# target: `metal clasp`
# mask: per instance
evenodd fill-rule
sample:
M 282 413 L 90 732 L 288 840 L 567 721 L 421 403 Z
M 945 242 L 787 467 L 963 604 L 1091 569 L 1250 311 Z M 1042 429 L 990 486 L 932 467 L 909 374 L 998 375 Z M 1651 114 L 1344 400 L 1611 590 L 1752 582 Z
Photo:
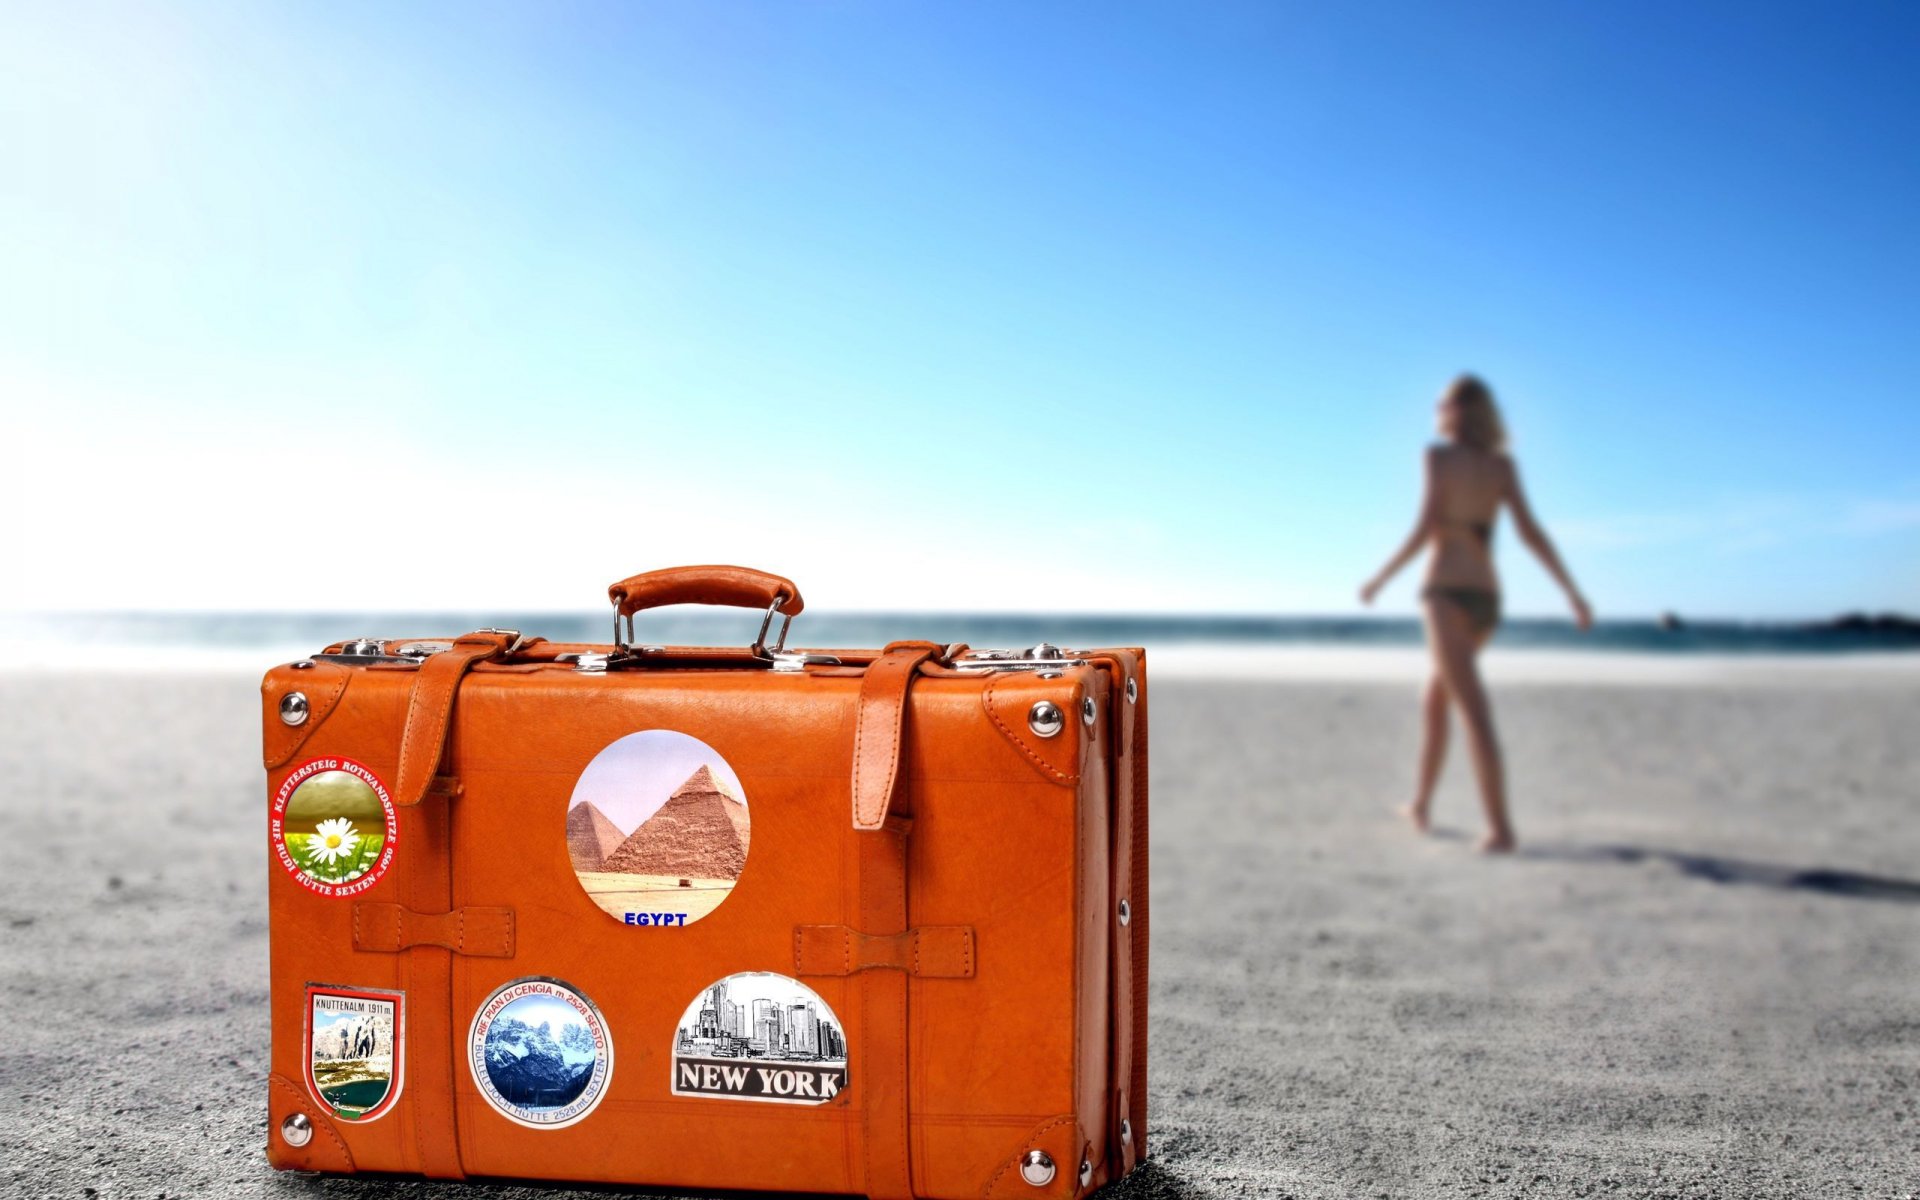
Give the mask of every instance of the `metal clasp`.
M 1064 668 L 1086 665 L 1087 660 L 1043 641 L 1034 647 L 1023 649 L 982 649 L 972 650 L 952 660 L 951 666 L 958 670 L 991 671 L 995 670 L 1056 671 Z
M 343 642 L 338 653 L 315 653 L 313 660 L 352 666 L 383 665 L 419 665 L 432 655 L 451 649 L 452 641 L 417 640 L 397 643 L 379 639 L 362 637 Z
M 777 591 L 765 614 L 758 635 L 748 649 L 757 657 L 774 658 L 780 655 L 784 650 L 785 641 L 793 619 L 791 615 L 784 615 L 775 646 L 770 653 L 765 645 L 766 635 L 774 617 L 783 603 L 788 599 L 784 592 Z
M 799 671 L 809 664 L 839 665 L 840 660 L 834 656 L 786 650 L 785 643 L 794 617 L 785 614 L 773 646 L 766 646 L 766 639 L 774 618 L 790 597 L 783 591 L 778 591 L 768 606 L 758 632 L 748 649 L 752 656 L 768 664 L 772 670 L 786 672 Z M 615 603 L 614 652 L 590 666 L 583 655 L 576 663 L 576 669 L 600 671 L 639 661 L 642 652 L 658 647 L 643 647 L 638 650 L 633 646 L 634 614 L 623 614 Z

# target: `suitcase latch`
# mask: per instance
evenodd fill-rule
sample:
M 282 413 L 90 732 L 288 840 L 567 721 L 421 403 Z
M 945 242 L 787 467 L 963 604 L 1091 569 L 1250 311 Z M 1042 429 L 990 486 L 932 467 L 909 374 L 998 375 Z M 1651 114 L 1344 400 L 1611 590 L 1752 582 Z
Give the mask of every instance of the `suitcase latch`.
M 361 666 L 379 664 L 418 665 L 434 654 L 451 649 L 453 643 L 449 641 L 417 640 L 400 642 L 368 638 L 358 638 L 342 643 L 340 651 L 333 653 L 319 653 L 312 656 L 314 660 L 352 666 Z
M 982 649 L 970 650 L 952 661 L 954 669 L 983 671 L 1006 670 L 1040 671 L 1053 670 L 1086 665 L 1088 660 L 1076 656 L 1073 652 L 1043 642 L 1028 649 Z

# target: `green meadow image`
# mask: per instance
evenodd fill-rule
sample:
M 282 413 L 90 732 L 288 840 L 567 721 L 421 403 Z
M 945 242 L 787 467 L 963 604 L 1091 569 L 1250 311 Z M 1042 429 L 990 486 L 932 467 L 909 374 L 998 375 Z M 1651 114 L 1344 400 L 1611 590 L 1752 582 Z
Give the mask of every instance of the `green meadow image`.
M 366 873 L 379 860 L 385 841 L 385 820 L 383 807 L 375 792 L 363 779 L 344 771 L 325 771 L 303 782 L 290 797 L 283 818 L 282 839 L 300 870 L 319 881 L 331 884 L 347 883 Z

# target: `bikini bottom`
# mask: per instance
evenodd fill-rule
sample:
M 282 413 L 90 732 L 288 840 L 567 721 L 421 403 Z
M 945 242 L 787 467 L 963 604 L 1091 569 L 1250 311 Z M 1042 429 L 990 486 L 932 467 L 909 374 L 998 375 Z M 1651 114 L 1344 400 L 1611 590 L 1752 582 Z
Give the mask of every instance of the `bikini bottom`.
M 1442 599 L 1454 604 L 1466 615 L 1476 631 L 1481 634 L 1489 633 L 1497 627 L 1501 615 L 1500 594 L 1496 590 L 1471 586 L 1447 585 L 1428 585 L 1420 592 L 1423 600 Z

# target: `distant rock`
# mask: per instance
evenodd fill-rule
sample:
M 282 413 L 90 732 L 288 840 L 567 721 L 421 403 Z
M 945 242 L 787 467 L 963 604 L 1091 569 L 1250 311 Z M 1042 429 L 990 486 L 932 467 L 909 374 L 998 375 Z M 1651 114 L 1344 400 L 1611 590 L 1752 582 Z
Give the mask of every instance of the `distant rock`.
M 1670 610 L 1662 613 L 1658 619 L 1659 628 L 1664 631 L 1673 632 L 1683 631 L 1686 627 L 1686 623 L 1677 613 Z
M 1898 641 L 1920 641 L 1920 619 L 1896 613 L 1869 614 L 1857 612 L 1842 615 L 1826 622 L 1818 622 L 1809 627 L 1812 631 L 1874 635 Z
M 607 857 L 600 870 L 625 873 L 736 879 L 744 866 L 750 839 L 747 807 L 721 790 L 708 767 L 702 764 L 668 800 Z
M 569 810 L 566 820 L 566 836 L 570 858 L 576 872 L 599 872 L 606 859 L 625 841 L 625 835 L 593 803 L 584 801 Z

